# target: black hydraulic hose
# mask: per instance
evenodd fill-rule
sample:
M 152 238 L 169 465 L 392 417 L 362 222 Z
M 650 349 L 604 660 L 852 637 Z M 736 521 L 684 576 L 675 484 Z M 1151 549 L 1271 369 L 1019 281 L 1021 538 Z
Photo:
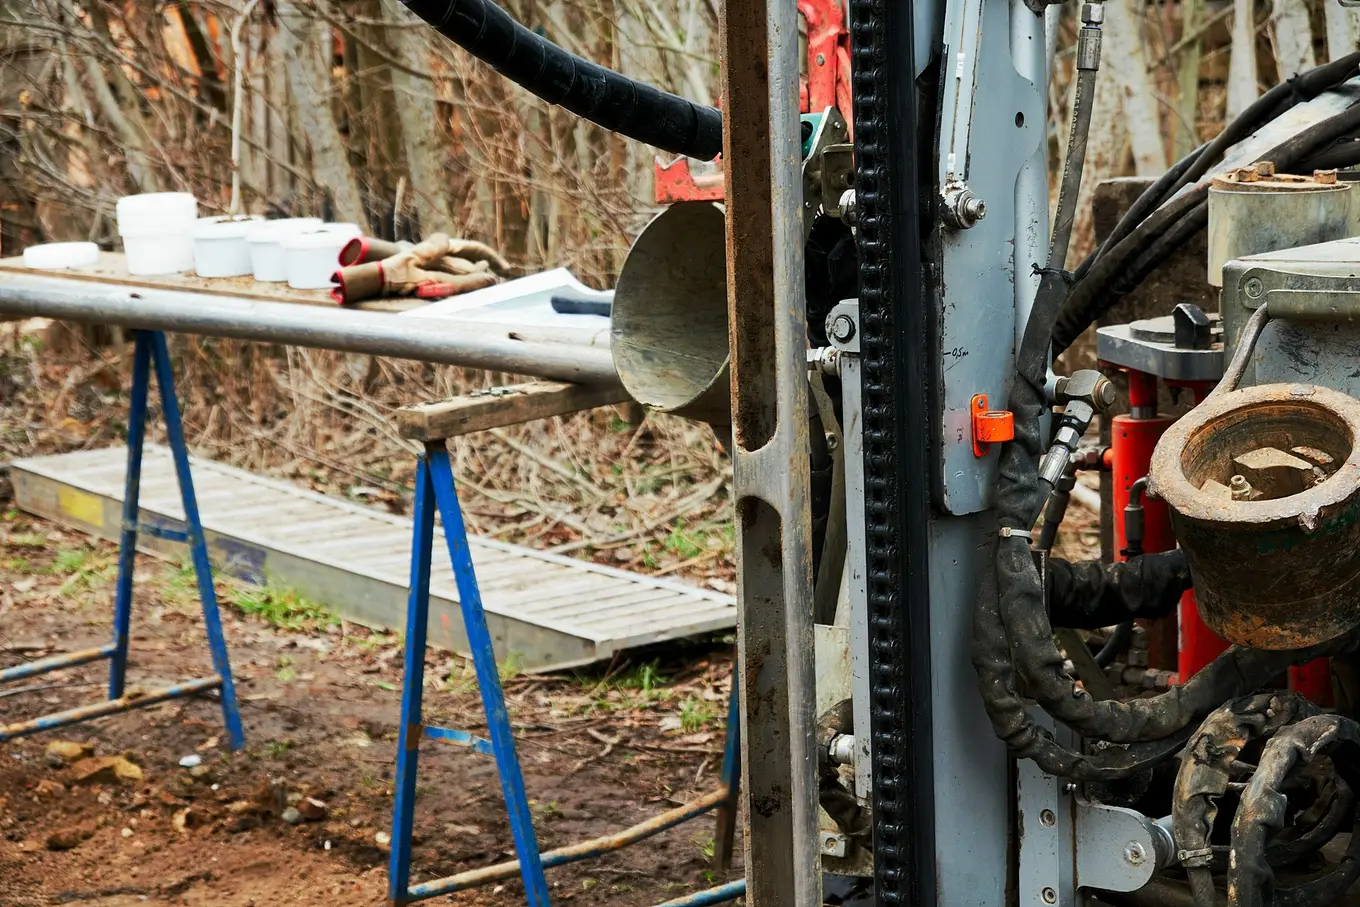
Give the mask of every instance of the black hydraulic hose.
M 1102 647 L 1094 656 L 1095 663 L 1102 668 L 1107 667 L 1128 649 L 1133 637 L 1134 621 L 1130 619 L 1118 624 L 1113 632 Z
M 1126 236 L 1149 214 L 1186 185 L 1203 177 L 1231 146 L 1302 101 L 1310 100 L 1353 75 L 1360 62 L 1360 53 L 1354 53 L 1314 68 L 1270 89 L 1245 109 L 1212 140 L 1202 145 L 1178 161 L 1137 199 L 1098 248 L 1074 270 L 1073 280 L 1082 280 L 1097 259 Z M 1303 169 L 1324 169 L 1319 165 Z
M 1090 630 L 1117 624 L 1130 619 L 1158 619 L 1174 612 L 1183 593 L 1192 587 L 1190 572 L 1183 550 L 1173 550 L 1140 555 L 1121 562 L 1107 563 L 1097 560 L 1072 563 L 1054 556 L 1048 560 L 1049 610 L 1052 626 Z
M 672 153 L 708 160 L 722 151 L 722 118 L 718 109 L 695 103 L 620 74 L 570 53 L 526 28 L 490 0 L 400 0 L 410 10 L 450 40 L 540 98 L 564 108 L 602 127 Z
M 1092 323 L 1112 307 L 1123 294 L 1134 288 L 1141 279 L 1207 221 L 1207 208 L 1195 210 L 1207 202 L 1208 184 L 1202 184 L 1179 195 L 1152 213 L 1137 228 L 1098 259 L 1082 280 L 1073 286 L 1054 324 L 1053 355 L 1061 353 Z M 1360 130 L 1360 104 L 1355 104 L 1338 114 L 1313 125 L 1261 155 L 1261 159 L 1275 162 L 1278 170 L 1287 170 L 1314 153 L 1317 148 L 1329 146 L 1339 138 Z M 1158 242 L 1174 228 L 1174 239 Z M 1119 287 L 1114 286 L 1115 281 L 1124 281 Z
M 1211 868 L 1213 853 L 1211 837 L 1217 817 L 1219 800 L 1227 792 L 1238 757 L 1249 741 L 1269 737 L 1287 725 L 1318 713 L 1318 708 L 1298 693 L 1280 692 L 1251 695 L 1226 703 L 1213 711 L 1202 723 L 1187 745 L 1177 774 L 1172 803 L 1172 832 L 1177 844 L 1179 861 L 1187 873 L 1196 907 L 1215 907 L 1215 893 Z
M 1333 755 L 1332 762 L 1338 772 L 1352 787 L 1358 782 L 1357 757 L 1360 753 L 1360 724 L 1340 715 L 1318 715 L 1304 719 L 1277 734 L 1264 748 L 1255 774 L 1245 789 L 1232 825 L 1231 848 L 1227 880 L 1231 903 L 1239 907 L 1298 907 L 1332 904 L 1360 877 L 1360 823 L 1353 830 L 1350 844 L 1340 864 L 1316 880 L 1289 888 L 1276 887 L 1273 870 L 1266 859 L 1266 844 L 1270 833 L 1284 827 L 1289 804 L 1281 789 L 1293 769 L 1343 748 L 1349 752 Z

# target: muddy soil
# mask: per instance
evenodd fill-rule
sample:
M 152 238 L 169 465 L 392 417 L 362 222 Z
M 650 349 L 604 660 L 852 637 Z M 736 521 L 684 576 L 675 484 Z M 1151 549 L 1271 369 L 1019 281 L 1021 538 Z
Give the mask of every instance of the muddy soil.
M 402 648 L 398 638 L 349 624 L 330 625 L 286 598 L 262 602 L 257 594 L 218 583 L 248 741 L 243 752 L 229 751 L 215 698 L 185 699 L 0 745 L 0 906 L 19 907 L 78 903 L 95 907 L 170 905 L 229 907 L 377 905 L 385 901 Z M 718 782 L 732 647 L 716 642 L 655 652 L 579 675 L 507 678 L 506 692 L 543 849 L 619 830 L 710 791 Z M 110 634 L 115 549 L 16 512 L 0 501 L 0 623 L 0 666 L 107 642 Z M 413 882 L 514 858 L 493 760 L 445 744 L 425 742 L 417 795 Z M 740 876 L 740 865 L 724 872 L 712 864 L 714 820 L 705 816 L 622 852 L 549 871 L 553 901 L 626 906 L 654 904 Z M 211 673 L 192 576 L 184 567 L 140 557 L 129 682 L 146 688 Z M 101 699 L 108 669 L 92 665 L 0 687 L 0 724 Z M 432 649 L 427 659 L 427 722 L 485 732 L 470 666 Z M 91 763 L 47 753 L 54 740 L 85 745 L 95 758 L 121 756 L 135 766 L 121 782 Z M 471 906 L 524 904 L 522 884 L 516 880 L 437 901 Z M 283 821 L 289 808 L 308 814 L 298 825 Z

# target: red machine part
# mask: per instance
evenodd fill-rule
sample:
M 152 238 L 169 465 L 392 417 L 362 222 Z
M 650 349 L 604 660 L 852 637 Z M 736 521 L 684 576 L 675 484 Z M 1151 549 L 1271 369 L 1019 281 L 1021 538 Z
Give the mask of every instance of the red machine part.
M 1126 560 L 1124 550 L 1128 547 L 1123 518 L 1133 484 L 1148 475 L 1153 452 L 1160 437 L 1175 419 L 1143 414 L 1156 412 L 1158 389 L 1156 375 L 1129 370 L 1129 400 L 1132 413 L 1113 417 L 1111 429 L 1111 473 L 1115 560 Z M 1143 495 L 1145 529 L 1142 550 L 1149 553 L 1170 550 L 1176 544 L 1165 502 Z M 1162 667 L 1177 659 L 1177 638 L 1168 621 L 1161 634 L 1150 632 L 1149 657 L 1151 666 Z M 1187 606 L 1183 599 L 1180 609 L 1183 615 Z
M 800 112 L 805 113 L 820 111 L 833 106 L 848 116 L 851 109 L 851 93 L 849 51 L 849 36 L 841 0 L 798 0 L 797 8 L 807 27 L 807 76 L 800 79 Z M 654 164 L 656 204 L 663 205 L 686 201 L 721 201 L 725 196 L 720 158 L 712 171 L 695 175 L 688 159 L 679 158 L 667 164 L 657 158 Z

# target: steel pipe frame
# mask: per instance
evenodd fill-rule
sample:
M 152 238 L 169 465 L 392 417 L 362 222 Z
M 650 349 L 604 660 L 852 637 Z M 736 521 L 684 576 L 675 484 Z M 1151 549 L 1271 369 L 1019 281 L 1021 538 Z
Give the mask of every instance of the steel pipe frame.
M 387 313 L 264 301 L 179 290 L 125 287 L 36 274 L 4 273 L 0 275 L 0 316 L 35 317 L 282 344 L 407 359 L 589 384 L 617 383 L 617 376 L 607 344 L 518 340 L 507 326 L 425 318 Z M 544 338 L 543 328 L 525 327 L 522 336 Z

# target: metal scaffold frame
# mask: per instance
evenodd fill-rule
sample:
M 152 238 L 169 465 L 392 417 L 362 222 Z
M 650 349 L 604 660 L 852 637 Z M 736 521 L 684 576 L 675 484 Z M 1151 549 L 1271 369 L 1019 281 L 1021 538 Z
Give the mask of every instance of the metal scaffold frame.
M 0 727 L 0 742 L 217 689 L 231 748 L 239 751 L 244 745 L 244 735 L 200 516 L 194 489 L 165 334 L 158 331 L 140 331 L 135 340 L 131 401 L 128 429 L 128 459 L 115 598 L 113 640 L 98 647 L 51 656 L 0 671 L 1 684 L 107 659 L 110 665 L 107 700 Z M 139 532 L 188 544 L 196 577 L 214 674 L 159 689 L 128 691 L 126 687 L 136 549 Z M 186 519 L 184 530 L 139 523 L 139 494 L 151 372 L 154 367 Z

